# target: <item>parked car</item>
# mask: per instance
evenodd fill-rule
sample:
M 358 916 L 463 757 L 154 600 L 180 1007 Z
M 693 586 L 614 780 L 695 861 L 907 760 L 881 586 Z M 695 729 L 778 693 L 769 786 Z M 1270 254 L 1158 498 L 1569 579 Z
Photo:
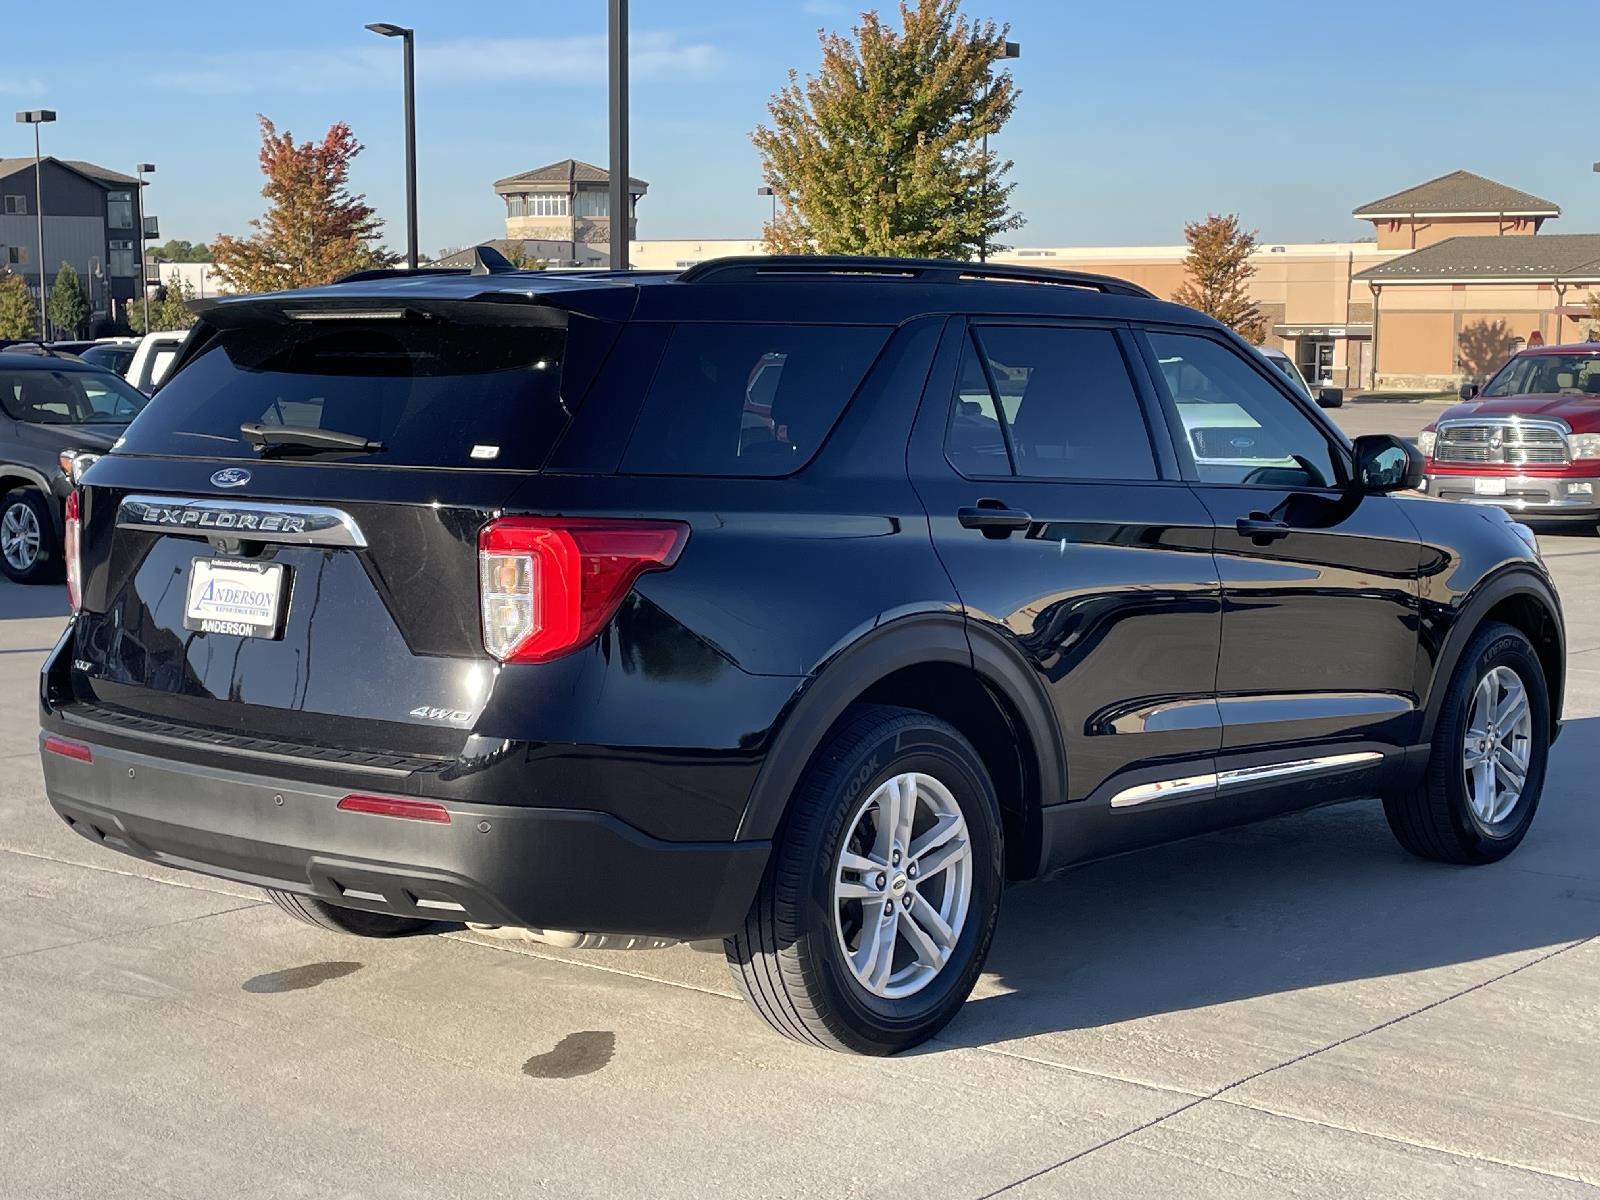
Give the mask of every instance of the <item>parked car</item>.
M 153 331 L 140 338 L 124 373 L 130 383 L 147 395 L 152 394 L 165 378 L 177 356 L 179 350 L 188 334 L 188 330 Z
M 1462 385 L 1460 403 L 1452 406 L 1419 434 L 1418 444 L 1426 459 L 1426 490 L 1438 497 L 1500 507 L 1531 518 L 1600 523 L 1600 343 L 1530 347 L 1513 356 L 1481 389 L 1475 384 Z
M 42 669 L 41 742 L 48 801 L 74 831 L 124 854 L 258 885 L 287 913 L 324 929 L 385 937 L 464 920 L 584 947 L 721 937 L 737 985 L 773 1029 L 808 1044 L 879 1055 L 918 1044 L 957 1013 L 983 967 L 1005 885 L 1092 858 L 1325 803 L 1378 795 L 1400 844 L 1426 859 L 1491 863 L 1515 849 L 1533 820 L 1561 710 L 1565 649 L 1560 603 L 1530 533 L 1507 517 L 1417 496 L 1421 456 L 1391 435 L 1347 439 L 1281 372 L 1214 320 L 1107 277 L 1002 265 L 819 257 L 715 260 L 676 274 L 532 274 L 488 257 L 478 271 L 366 272 L 326 288 L 207 300 L 167 382 L 114 450 L 88 467 L 69 514 L 71 622 Z M 1235 410 L 1223 454 L 1188 408 Z
M 63 506 L 72 486 L 72 460 L 63 461 L 63 451 L 103 452 L 113 444 L 147 399 L 117 376 L 69 356 L 33 349 L 0 350 L 0 573 L 17 582 L 35 582 L 59 576 L 62 561 L 64 525 Z
M 108 338 L 99 340 L 78 353 L 80 358 L 84 361 L 104 368 L 125 376 L 132 362 L 139 339 L 131 338 Z
M 1280 349 L 1262 346 L 1258 348 L 1259 352 L 1288 378 L 1304 396 L 1324 408 L 1338 408 L 1343 406 L 1343 389 L 1331 387 L 1319 387 L 1314 391 L 1293 359 Z

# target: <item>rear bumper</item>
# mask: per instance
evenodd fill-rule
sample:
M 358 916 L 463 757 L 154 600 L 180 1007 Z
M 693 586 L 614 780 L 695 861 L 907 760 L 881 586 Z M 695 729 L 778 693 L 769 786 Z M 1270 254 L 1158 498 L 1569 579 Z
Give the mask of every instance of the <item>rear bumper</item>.
M 77 832 L 99 844 L 149 861 L 251 884 L 312 896 L 352 908 L 439 920 L 692 939 L 726 936 L 742 923 L 756 891 L 771 847 L 766 841 L 689 843 L 656 840 L 608 813 L 441 802 L 451 818 L 445 823 L 340 811 L 337 802 L 359 786 L 329 787 L 194 764 L 90 742 L 93 762 L 42 752 L 46 790 L 51 805 Z
M 1438 498 L 1495 506 L 1536 517 L 1584 519 L 1600 515 L 1600 477 L 1515 476 L 1502 474 L 1431 474 L 1426 475 L 1426 492 Z M 1485 487 L 1504 489 L 1503 494 L 1488 494 L 1481 489 Z

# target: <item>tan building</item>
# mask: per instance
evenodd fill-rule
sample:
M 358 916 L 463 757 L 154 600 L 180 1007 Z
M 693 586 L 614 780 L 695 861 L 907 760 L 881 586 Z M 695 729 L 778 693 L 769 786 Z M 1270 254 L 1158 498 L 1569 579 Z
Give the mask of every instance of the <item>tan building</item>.
M 1438 391 L 1489 375 L 1522 343 L 1600 338 L 1600 327 L 1588 317 L 1587 297 L 1600 291 L 1600 234 L 1541 234 L 1540 229 L 1561 210 L 1549 201 L 1465 171 L 1456 171 L 1361 206 L 1353 214 L 1374 224 L 1374 240 L 1344 243 L 1262 244 L 1255 255 L 1252 296 L 1271 321 L 1270 342 L 1293 356 L 1310 382 L 1353 390 Z M 1185 282 L 1186 245 L 1148 247 L 1027 247 L 996 254 L 992 261 L 1098 272 L 1127 279 L 1170 299 Z M 629 261 L 638 268 L 681 269 L 713 257 L 764 253 L 760 241 L 673 240 L 632 242 Z
M 608 171 L 580 160 L 567 159 L 495 181 L 494 190 L 505 204 L 505 238 L 486 242 L 511 260 L 532 259 L 553 266 L 600 267 L 608 266 L 611 223 Z M 637 202 L 649 189 L 645 181 L 629 177 L 628 237 L 637 234 Z M 470 250 L 441 257 L 438 265 L 457 265 L 470 262 Z

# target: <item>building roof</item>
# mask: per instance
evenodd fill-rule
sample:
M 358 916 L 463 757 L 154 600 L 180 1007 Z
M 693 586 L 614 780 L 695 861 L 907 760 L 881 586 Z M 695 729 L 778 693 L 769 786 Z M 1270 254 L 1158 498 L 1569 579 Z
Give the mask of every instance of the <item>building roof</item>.
M 53 163 L 103 184 L 137 186 L 139 182 L 136 177 L 127 175 L 82 160 L 63 160 L 50 156 L 44 156 L 43 162 Z M 32 156 L 0 158 L 0 179 L 33 167 L 34 161 Z
M 1419 216 L 1560 216 L 1560 208 L 1555 203 L 1463 170 L 1458 170 L 1358 207 L 1353 213 L 1355 217 L 1368 219 Z
M 1600 280 L 1600 234 L 1541 234 L 1530 236 L 1479 236 L 1451 238 L 1363 270 L 1354 276 L 1355 280 L 1394 283 L 1506 280 L 1523 281 Z
M 494 186 L 497 192 L 528 185 L 569 185 L 579 183 L 609 183 L 609 172 L 603 168 L 578 160 L 569 158 L 495 181 Z M 630 176 L 630 186 L 633 191 L 641 194 L 649 187 L 645 181 Z

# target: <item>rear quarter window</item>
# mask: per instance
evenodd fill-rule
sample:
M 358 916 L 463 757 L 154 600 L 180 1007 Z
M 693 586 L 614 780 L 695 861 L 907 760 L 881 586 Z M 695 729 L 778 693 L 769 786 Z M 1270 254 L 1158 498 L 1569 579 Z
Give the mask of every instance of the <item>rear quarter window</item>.
M 659 364 L 621 464 L 624 473 L 740 477 L 780 477 L 801 468 L 813 457 L 889 337 L 888 327 L 686 324 L 675 326 Z

